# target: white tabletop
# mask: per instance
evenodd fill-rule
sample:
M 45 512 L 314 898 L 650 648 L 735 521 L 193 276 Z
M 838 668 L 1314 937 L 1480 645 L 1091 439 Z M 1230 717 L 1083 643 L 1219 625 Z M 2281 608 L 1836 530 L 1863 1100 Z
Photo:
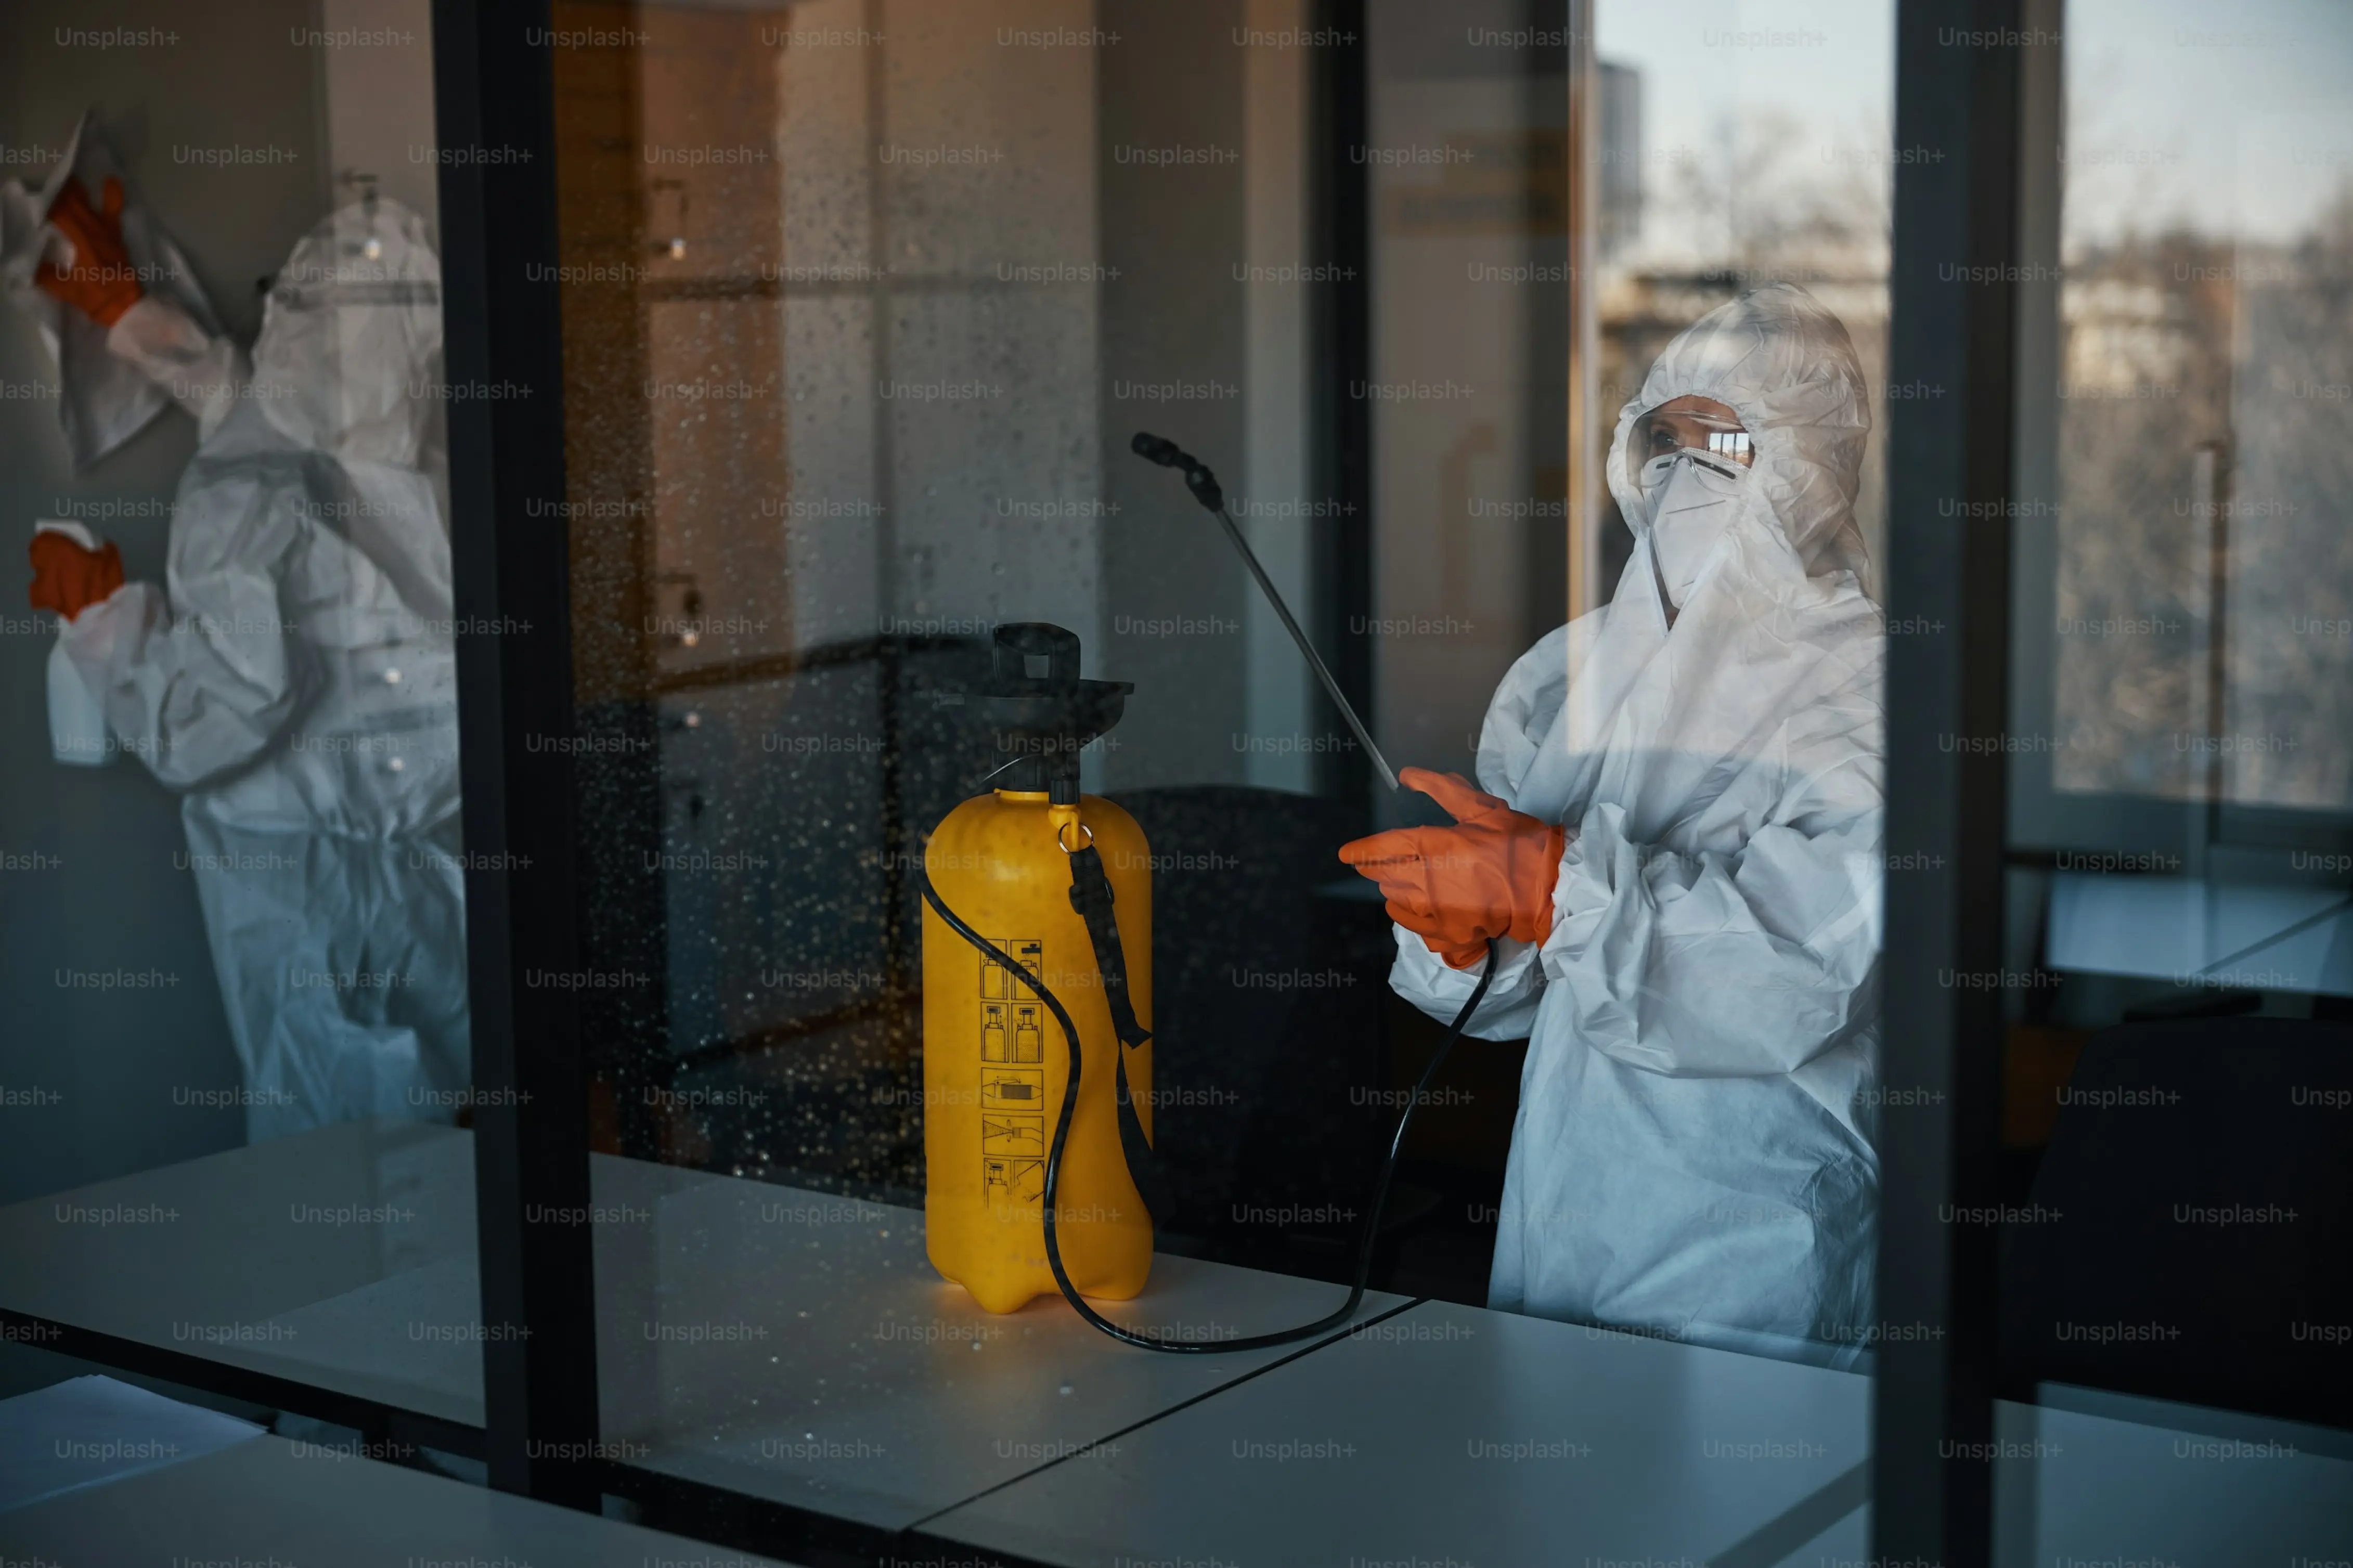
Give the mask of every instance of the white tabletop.
M 1307 1344 L 1247 1353 L 1172 1355 L 1120 1345 L 1085 1324 L 1058 1298 L 1040 1299 L 1008 1317 L 986 1313 L 928 1265 L 920 1212 L 732 1178 L 692 1175 L 634 1162 L 597 1161 L 599 1366 L 606 1440 L 629 1443 L 632 1464 L 888 1528 L 902 1527 L 1307 1350 Z M 1164 1255 L 1139 1300 L 1097 1306 L 1115 1321 L 1208 1339 L 1234 1338 L 1313 1321 L 1341 1303 L 1341 1287 Z M 1406 1304 L 1400 1296 L 1368 1295 L 1359 1321 Z
M 1440 1303 L 1423 1303 L 1331 1347 L 1129 1434 L 1111 1452 L 1069 1460 L 929 1521 L 930 1534 L 1071 1565 L 1164 1560 L 1345 1568 L 1360 1560 L 1559 1565 L 1594 1560 L 1770 1563 L 1835 1530 L 1865 1500 L 1871 1384 L 1855 1375 Z
M 230 1415 L 173 1399 L 108 1376 L 89 1374 L 68 1379 L 0 1402 L 0 1513 L 185 1460 L 262 1436 L 264 1428 Z
M 479 1290 L 471 1288 L 477 1249 L 471 1135 L 453 1129 L 397 1121 L 344 1123 L 0 1208 L 0 1305 L 60 1323 L 293 1380 L 471 1426 L 482 1424 Z
M 2024 1568 L 2076 1563 L 2163 1563 L 2180 1568 L 2234 1568 L 2255 1563 L 2321 1565 L 2353 1561 L 2353 1460 L 2347 1459 L 2348 1436 L 2253 1417 L 2054 1389 L 2046 1397 L 2133 1412 L 2133 1420 L 2056 1406 L 2001 1405 L 1997 1413 L 1997 1563 Z
M 1113 1343 L 1051 1298 L 995 1318 L 929 1268 L 917 1211 L 600 1155 L 593 1161 L 603 1437 L 634 1466 L 829 1514 L 1074 1566 L 1163 1560 L 1302 1565 L 1401 1559 L 1495 1564 L 1603 1560 L 1812 1564 L 1866 1556 L 1869 1381 L 1862 1376 L 1439 1303 L 1369 1299 L 1356 1332 L 1256 1354 L 1169 1357 Z M 471 1138 L 451 1130 L 353 1123 L 0 1211 L 0 1253 L 36 1263 L 6 1275 L 5 1306 L 460 1420 L 480 1421 L 479 1289 L 473 1250 Z M 2001 1431 L 2021 1457 L 1998 1458 L 2004 1562 L 2147 1557 L 2175 1563 L 2353 1559 L 2353 1448 L 2339 1436 L 2160 1405 L 2004 1408 Z M 1337 1287 L 1162 1255 L 1144 1298 L 1104 1310 L 1134 1323 L 1229 1338 L 1313 1319 L 1340 1300 Z M 163 1204 L 176 1216 L 135 1226 L 76 1220 L 73 1210 Z M 189 1323 L 265 1325 L 271 1333 L 212 1342 L 174 1329 Z M 295 1203 L 377 1211 L 343 1226 L 293 1217 Z
M 1197 1356 L 1166 1355 L 1118 1345 L 1082 1323 L 1056 1299 L 1002 1319 L 982 1311 L 925 1260 L 919 1211 L 600 1154 L 592 1161 L 603 1437 L 640 1467 L 897 1529 L 1306 1349 Z M 0 1210 L 0 1255 L 29 1262 L 0 1281 L 0 1306 L 472 1426 L 482 1419 L 471 1135 L 447 1128 L 385 1122 L 343 1124 Z M 1141 1300 L 1103 1309 L 1123 1321 L 1228 1339 L 1310 1321 L 1337 1306 L 1345 1292 L 1329 1285 L 1163 1255 Z M 1358 1321 L 1403 1306 L 1406 1298 L 1374 1293 Z M 149 1215 L 138 1223 L 100 1223 L 90 1215 Z
M 928 1535 L 1079 1568 L 1163 1561 L 1341 1568 L 1385 1560 L 1503 1567 L 1618 1562 L 1746 1568 L 1867 1560 L 1870 1382 L 1865 1377 L 1444 1304 L 1421 1303 L 1358 1335 L 926 1521 Z M 1997 1466 L 2000 1563 L 2043 1568 L 2053 1563 L 2320 1563 L 2353 1558 L 2353 1463 L 2342 1458 L 2342 1435 L 2316 1434 L 2317 1452 L 2284 1424 L 2138 1402 L 2139 1421 L 2051 1407 L 2001 1406 Z
M 770 1561 L 409 1469 L 265 1436 L 215 1453 L 73 1492 L 0 1516 L 0 1536 L 10 1562 L 40 1562 L 59 1568 L 180 1568 L 186 1563 L 335 1564 L 339 1568 L 415 1568 L 418 1563 L 562 1564 L 566 1568 L 646 1568 L 649 1563 L 696 1564 L 705 1568 L 761 1568 Z

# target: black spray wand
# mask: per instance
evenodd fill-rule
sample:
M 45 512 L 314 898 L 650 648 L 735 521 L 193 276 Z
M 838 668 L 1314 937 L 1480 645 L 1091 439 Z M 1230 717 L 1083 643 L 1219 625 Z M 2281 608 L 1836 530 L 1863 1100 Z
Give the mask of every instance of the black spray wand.
M 1390 789 L 1400 789 L 1399 782 L 1335 679 L 1305 635 L 1226 508 L 1222 489 L 1211 470 L 1169 440 L 1140 431 L 1131 439 L 1133 452 L 1160 466 L 1183 469 L 1187 489 L 1199 504 L 1217 517 L 1231 542 L 1330 698 Z

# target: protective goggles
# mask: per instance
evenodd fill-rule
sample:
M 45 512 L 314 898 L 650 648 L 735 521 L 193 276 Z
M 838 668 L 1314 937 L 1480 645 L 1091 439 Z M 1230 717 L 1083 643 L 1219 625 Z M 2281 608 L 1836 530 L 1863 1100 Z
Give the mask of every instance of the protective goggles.
M 1668 466 L 1656 461 L 1687 452 L 1708 458 L 1717 468 L 1751 467 L 1756 458 L 1749 432 L 1735 418 L 1703 411 L 1662 406 L 1639 416 L 1632 428 L 1632 447 L 1630 458 L 1639 482 L 1645 487 L 1664 476 Z

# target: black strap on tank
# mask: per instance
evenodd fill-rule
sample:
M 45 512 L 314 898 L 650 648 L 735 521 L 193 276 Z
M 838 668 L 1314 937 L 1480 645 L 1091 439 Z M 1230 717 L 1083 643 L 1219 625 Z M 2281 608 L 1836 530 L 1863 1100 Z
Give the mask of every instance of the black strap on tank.
M 1122 1042 L 1129 1047 L 1140 1047 L 1152 1037 L 1134 1016 L 1124 954 L 1113 914 L 1113 894 L 1096 847 L 1091 841 L 1068 856 L 1073 879 L 1069 900 L 1086 925 L 1115 1032 Z
M 1115 1033 L 1123 1047 L 1115 1056 L 1116 1100 L 1120 1136 L 1130 1175 L 1148 1212 L 1161 1224 L 1173 1213 L 1154 1150 L 1144 1131 L 1134 1102 L 1125 1065 L 1127 1051 L 1145 1045 L 1152 1037 L 1134 1015 L 1124 951 L 1113 913 L 1113 896 L 1098 850 L 1091 840 L 1069 856 L 1072 878 L 1069 900 L 1085 923 Z

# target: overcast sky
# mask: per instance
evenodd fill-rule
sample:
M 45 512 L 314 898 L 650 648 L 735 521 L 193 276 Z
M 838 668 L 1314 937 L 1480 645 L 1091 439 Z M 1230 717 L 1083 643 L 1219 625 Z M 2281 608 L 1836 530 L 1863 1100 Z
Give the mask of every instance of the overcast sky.
M 2345 0 L 2073 0 L 2065 17 L 2070 113 L 2067 235 L 2079 245 L 2187 219 L 2206 231 L 2274 241 L 2299 234 L 2338 186 L 2353 179 L 2353 5 Z M 1673 155 L 1707 156 L 1727 115 L 1771 110 L 1798 128 L 1794 156 L 1853 164 L 1889 146 L 1893 123 L 1894 0 L 1677 0 L 1669 5 L 1597 0 L 1597 37 L 1602 59 L 1633 67 L 1642 75 L 1646 189 L 1659 193 Z M 1642 247 L 1652 256 L 1697 255 L 1707 243 L 1653 201 Z

